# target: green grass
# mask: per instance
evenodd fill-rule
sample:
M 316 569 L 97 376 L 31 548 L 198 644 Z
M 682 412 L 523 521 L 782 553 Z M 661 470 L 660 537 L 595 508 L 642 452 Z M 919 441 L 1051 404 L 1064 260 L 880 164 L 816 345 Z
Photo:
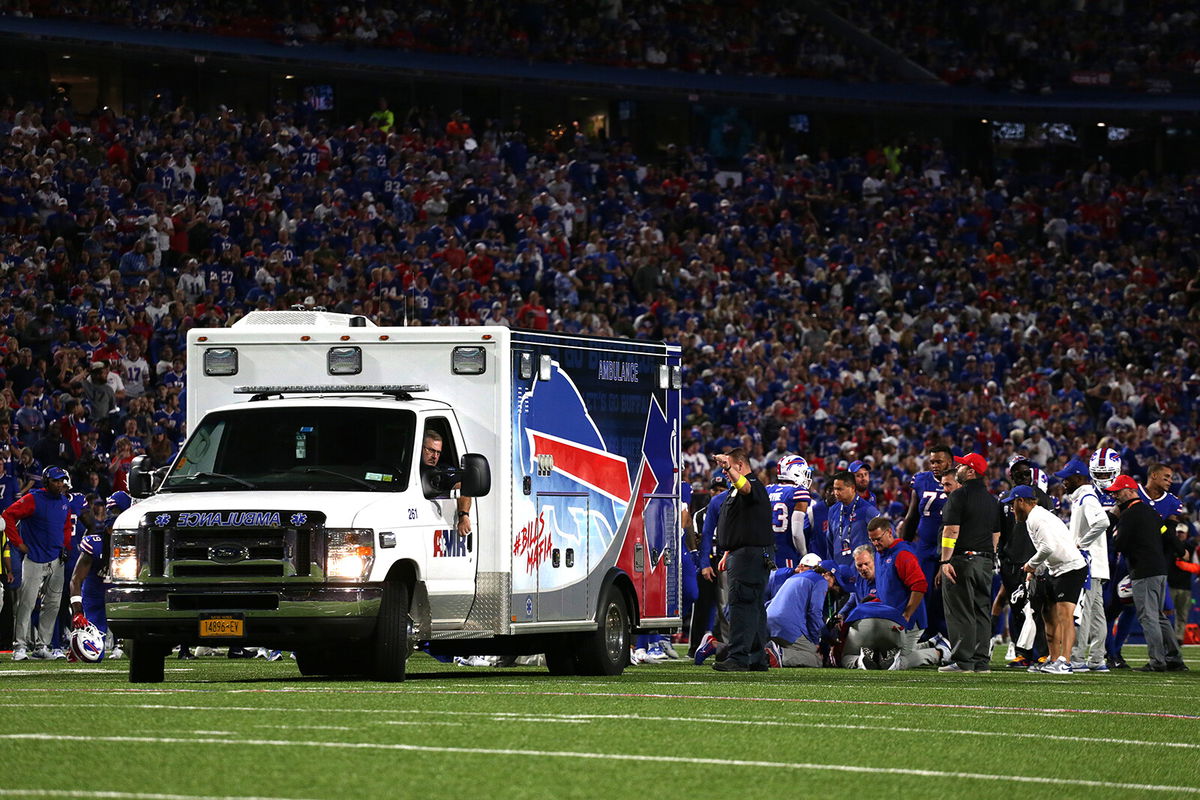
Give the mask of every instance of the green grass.
M 125 660 L 93 666 L 1 660 L 0 796 L 237 798 L 511 797 L 518 798 L 632 798 L 671 792 L 697 797 L 745 797 L 760 793 L 836 798 L 895 797 L 1174 797 L 1200 795 L 1200 650 L 1187 648 L 1192 673 L 1050 676 L 998 671 L 987 676 L 802 669 L 726 676 L 684 661 L 634 667 L 618 678 L 553 678 L 540 668 L 460 668 L 415 656 L 407 683 L 390 685 L 302 678 L 292 661 L 168 660 L 167 682 L 152 686 L 127 684 Z M 1131 664 L 1141 664 L 1145 648 L 1128 647 Z

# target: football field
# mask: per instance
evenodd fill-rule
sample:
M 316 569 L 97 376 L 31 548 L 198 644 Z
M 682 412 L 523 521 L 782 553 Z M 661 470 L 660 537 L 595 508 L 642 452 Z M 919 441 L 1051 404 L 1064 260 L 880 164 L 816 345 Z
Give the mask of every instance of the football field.
M 1189 673 L 1037 675 L 998 669 L 989 675 L 794 669 L 729 675 L 683 661 L 632 667 L 617 678 L 558 678 L 537 667 L 494 668 L 445 666 L 421 654 L 412 658 L 408 682 L 393 684 L 303 678 L 290 659 L 275 663 L 217 658 L 168 660 L 165 684 L 129 685 L 124 660 L 91 666 L 0 659 L 0 764 L 2 797 L 312 799 L 396 797 L 634 798 L 669 793 L 692 797 L 813 796 L 828 797 L 1183 797 L 1200 795 L 1200 648 L 1188 647 Z M 1125 649 L 1131 664 L 1144 663 L 1144 647 Z

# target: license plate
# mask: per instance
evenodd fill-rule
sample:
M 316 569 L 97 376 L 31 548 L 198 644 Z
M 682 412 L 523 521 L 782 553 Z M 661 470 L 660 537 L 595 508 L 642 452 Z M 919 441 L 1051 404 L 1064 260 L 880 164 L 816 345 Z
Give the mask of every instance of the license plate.
M 204 638 L 244 638 L 244 618 L 240 615 L 223 615 L 200 618 L 199 623 L 199 637 Z

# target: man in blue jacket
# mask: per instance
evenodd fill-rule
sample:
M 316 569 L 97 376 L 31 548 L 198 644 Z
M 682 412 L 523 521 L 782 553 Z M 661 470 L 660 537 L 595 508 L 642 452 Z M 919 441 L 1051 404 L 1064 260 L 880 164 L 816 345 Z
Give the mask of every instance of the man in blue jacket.
M 769 588 L 775 589 L 767 604 L 767 626 L 771 641 L 778 649 L 773 648 L 782 667 L 821 667 L 821 661 L 817 650 L 823 623 L 824 602 L 832 581 L 831 573 L 820 565 L 820 559 L 812 553 L 801 557 L 798 567 L 777 569 L 769 583 Z
M 833 479 L 833 494 L 836 502 L 828 511 L 828 538 L 830 551 L 825 555 L 839 566 L 854 566 L 853 552 L 856 547 L 868 544 L 866 527 L 868 522 L 879 515 L 877 508 L 857 494 L 853 474 L 847 471 L 836 473 Z
M 29 492 L 3 512 L 4 526 L 12 547 L 22 556 L 22 583 L 17 592 L 14 607 L 14 637 L 13 660 L 18 661 L 29 658 L 48 659 L 52 657 L 47 646 L 51 639 L 61 600 L 64 574 L 64 557 L 69 550 L 73 524 L 73 515 L 70 508 L 67 471 L 54 465 L 43 472 L 43 487 Z M 44 593 L 37 630 L 32 631 L 32 615 L 43 585 Z

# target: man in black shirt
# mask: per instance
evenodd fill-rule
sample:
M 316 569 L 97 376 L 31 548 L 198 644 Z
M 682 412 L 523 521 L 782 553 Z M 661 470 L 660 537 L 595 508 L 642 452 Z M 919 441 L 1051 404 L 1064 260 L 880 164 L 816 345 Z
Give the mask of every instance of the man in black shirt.
M 1134 604 L 1142 627 L 1148 649 L 1149 663 L 1139 669 L 1145 672 L 1182 671 L 1189 669 L 1184 663 L 1178 641 L 1163 611 L 1168 559 L 1173 560 L 1184 552 L 1181 544 L 1158 513 L 1140 498 L 1137 483 L 1128 475 L 1120 475 L 1105 490 L 1113 495 L 1118 505 L 1119 515 L 1114 540 L 1115 549 L 1125 554 L 1129 564 Z
M 720 563 L 720 569 L 726 572 L 729 580 L 729 642 L 723 658 L 714 664 L 714 670 L 732 672 L 767 671 L 768 665 L 764 649 L 768 640 L 765 594 L 770 568 L 774 564 L 770 501 L 765 488 L 753 475 L 745 450 L 736 447 L 727 454 L 714 456 L 714 460 L 726 473 L 731 483 L 730 493 L 721 507 L 717 530 L 718 545 L 726 552 Z
M 1007 600 L 1016 588 L 1025 584 L 1026 574 L 1022 567 L 1033 557 L 1036 549 L 1030 538 L 1025 520 L 1017 518 L 1011 503 L 1002 504 L 1002 516 L 998 551 L 1003 588 L 1000 600 Z M 1039 506 L 1053 511 L 1053 503 L 1046 493 L 1034 485 L 1031 463 L 1023 456 L 1017 455 L 1009 462 L 1008 475 L 1012 486 L 1026 485 L 1033 488 Z M 1020 638 L 1025 618 L 1023 610 L 1028 598 L 1024 592 L 1018 594 L 1020 600 L 1011 603 L 1010 626 L 1010 636 L 1014 643 Z M 1026 669 L 1036 662 L 1037 655 L 1034 649 L 1014 647 L 1017 658 L 1007 663 L 1007 667 Z M 1041 615 L 1035 615 L 1037 631 L 1034 647 L 1043 654 L 1048 653 Z
M 952 663 L 938 669 L 942 672 L 990 672 L 991 608 L 990 600 L 995 553 L 1000 533 L 1001 514 L 999 501 L 987 491 L 983 479 L 989 466 L 982 455 L 972 453 L 955 459 L 962 488 L 950 495 L 944 507 L 939 580 L 942 586 L 945 615 L 952 645 Z

